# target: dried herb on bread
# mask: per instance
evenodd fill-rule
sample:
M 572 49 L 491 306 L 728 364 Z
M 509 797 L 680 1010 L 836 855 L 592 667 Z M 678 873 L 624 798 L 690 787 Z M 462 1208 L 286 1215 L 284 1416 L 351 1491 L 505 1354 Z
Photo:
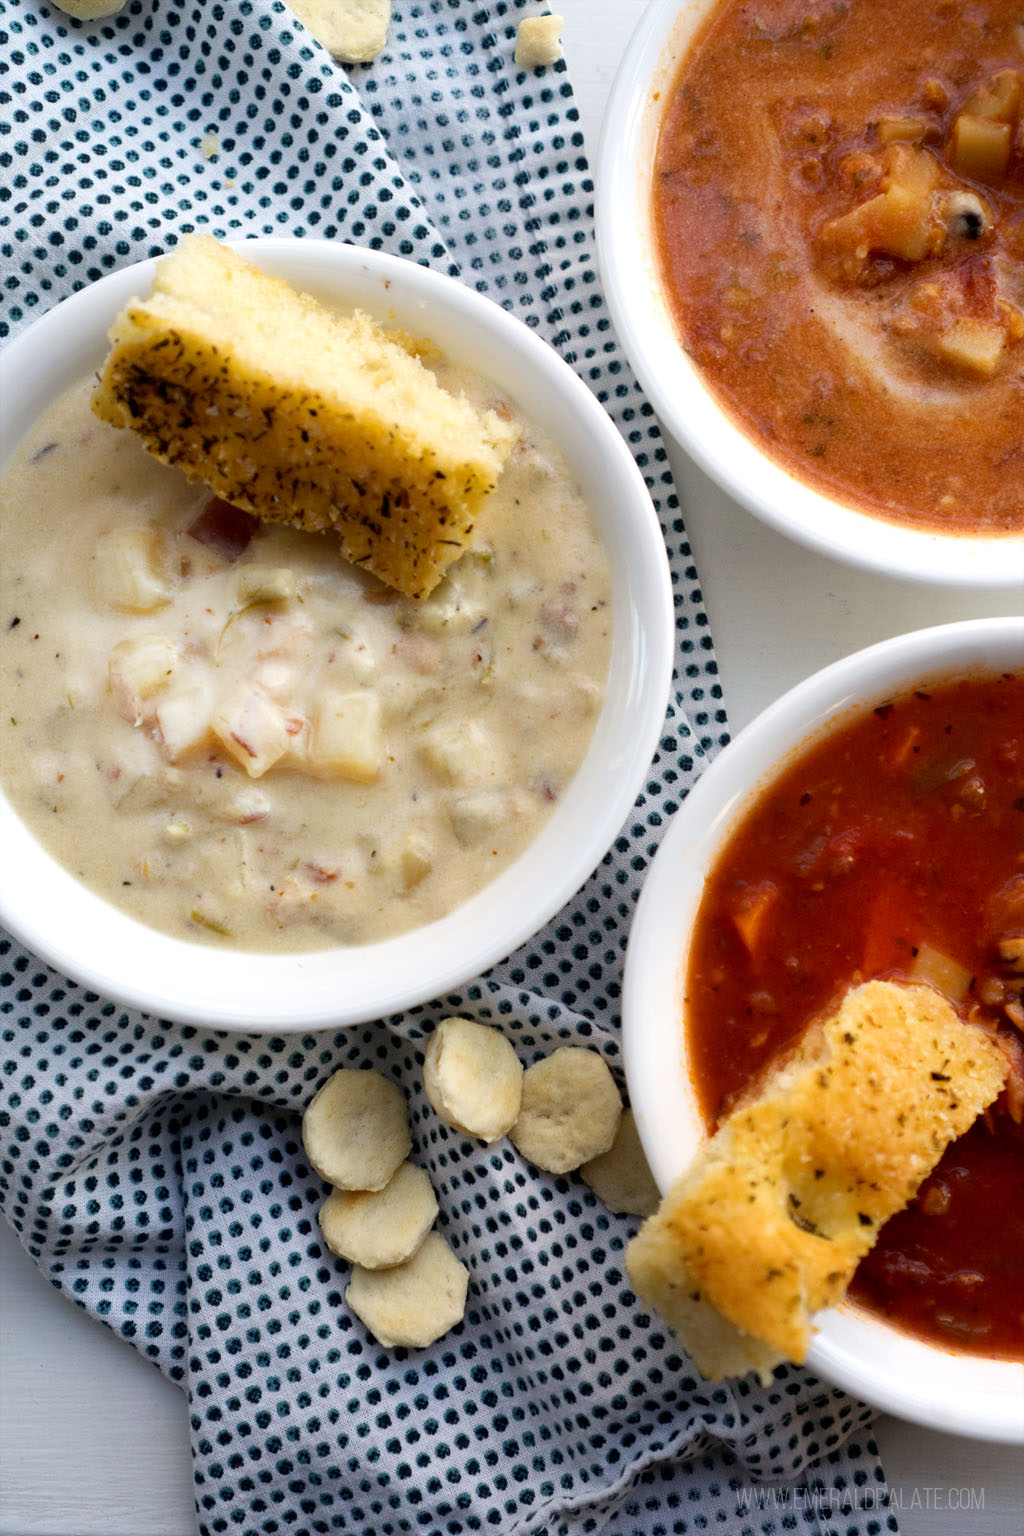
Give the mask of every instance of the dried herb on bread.
M 266 521 L 282 521 L 309 531 L 336 530 L 343 554 L 407 595 L 425 597 L 468 545 L 477 518 L 516 439 L 516 427 L 443 389 L 429 369 L 399 339 L 362 313 L 341 317 L 207 236 L 192 235 L 158 264 L 151 295 L 129 303 L 109 334 L 112 346 L 92 402 L 96 414 L 115 427 L 130 427 L 157 458 L 208 484 L 220 497 Z
M 810 1342 L 815 1312 L 841 1301 L 860 1259 L 872 1247 L 881 1224 L 907 1204 L 951 1141 L 962 1134 L 1002 1088 L 1007 1059 L 983 1032 L 963 1023 L 951 1006 L 930 987 L 872 981 L 849 992 L 835 1015 L 810 1028 L 797 1051 L 727 1118 L 628 1247 L 627 1266 L 635 1292 L 669 1322 L 703 1373 L 712 1381 L 755 1368 L 765 1377 L 782 1357 L 802 1363 Z

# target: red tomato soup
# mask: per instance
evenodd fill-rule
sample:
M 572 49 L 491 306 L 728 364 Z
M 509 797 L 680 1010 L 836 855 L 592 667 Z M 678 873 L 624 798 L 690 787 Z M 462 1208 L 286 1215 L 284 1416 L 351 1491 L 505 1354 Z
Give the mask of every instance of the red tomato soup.
M 893 521 L 967 534 L 1024 531 L 1024 13 L 1019 0 L 722 0 L 706 23 L 668 96 L 653 178 L 653 216 L 664 286 L 681 339 L 719 400 L 748 435 L 797 477 L 841 501 Z
M 1024 1358 L 1024 678 L 1023 672 L 955 681 L 900 697 L 838 727 L 794 762 L 760 795 L 729 841 L 706 883 L 692 947 L 685 1010 L 694 1075 L 706 1123 L 713 1128 L 756 1074 L 851 986 L 870 978 L 926 981 L 948 995 L 968 1025 L 991 1032 L 1006 1052 L 1010 1074 L 999 1098 L 963 1138 L 951 1145 L 910 1206 L 887 1224 L 856 1275 L 852 1296 L 910 1332 L 946 1346 L 1001 1358 Z

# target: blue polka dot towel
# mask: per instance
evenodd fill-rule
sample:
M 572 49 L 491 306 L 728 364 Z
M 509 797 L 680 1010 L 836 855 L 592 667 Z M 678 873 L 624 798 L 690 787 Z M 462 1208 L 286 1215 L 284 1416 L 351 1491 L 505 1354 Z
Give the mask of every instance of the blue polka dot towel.
M 119 266 L 166 250 L 193 227 L 221 237 L 291 233 L 384 248 L 450 272 L 506 305 L 555 345 L 596 391 L 630 443 L 660 510 L 676 590 L 677 687 L 646 789 L 610 854 L 574 901 L 527 947 L 463 992 L 371 1027 L 283 1041 L 171 1026 L 117 1009 L 0 940 L 3 1036 L 0 1191 L 7 1216 L 48 1278 L 188 1390 L 199 1526 L 204 1533 L 544 1533 L 764 1532 L 799 1528 L 839 1534 L 894 1529 L 864 1408 L 797 1371 L 780 1370 L 770 1390 L 742 1382 L 711 1389 L 629 1293 L 622 1257 L 633 1223 L 608 1214 L 580 1181 L 537 1175 L 505 1141 L 486 1149 L 443 1126 L 420 1091 L 423 1043 L 437 1018 L 454 1010 L 503 1024 L 526 1063 L 565 1040 L 594 1044 L 619 1072 L 618 1005 L 624 943 L 640 881 L 666 821 L 726 729 L 707 620 L 658 429 L 612 335 L 594 261 L 591 182 L 565 64 L 524 76 L 512 63 L 515 29 L 528 0 L 404 0 L 396 5 L 387 51 L 372 65 L 345 72 L 277 0 L 132 0 L 119 16 L 81 26 L 40 0 L 4 0 L 0 36 L 3 335 L 13 334 L 67 294 Z M 416 1159 L 428 1168 L 441 1202 L 440 1227 L 473 1276 L 465 1323 L 424 1352 L 380 1348 L 344 1305 L 345 1269 L 321 1244 L 315 1215 L 326 1190 L 304 1161 L 297 1116 L 319 1081 L 340 1065 L 374 1066 L 402 1084 L 412 1109 Z

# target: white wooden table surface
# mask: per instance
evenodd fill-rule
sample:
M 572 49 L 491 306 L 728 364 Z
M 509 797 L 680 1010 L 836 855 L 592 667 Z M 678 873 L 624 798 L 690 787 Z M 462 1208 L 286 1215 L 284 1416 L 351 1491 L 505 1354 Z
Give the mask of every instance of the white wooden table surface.
M 184 1396 L 131 1349 L 57 1295 L 25 1256 L 9 1228 L 0 1223 L 0 1536 L 191 1536 L 195 1529 Z M 708 607 L 732 729 L 736 731 L 781 691 L 830 660 L 888 635 L 933 623 L 1024 610 L 1020 587 L 980 595 L 912 586 L 849 570 L 788 543 L 728 501 L 677 451 L 672 458 Z M 904 1536 L 1017 1536 L 1024 1528 L 1024 1455 L 1020 1451 L 946 1436 L 882 1418 L 877 1433 Z M 561 0 L 567 52 L 592 159 L 614 71 L 646 0 Z

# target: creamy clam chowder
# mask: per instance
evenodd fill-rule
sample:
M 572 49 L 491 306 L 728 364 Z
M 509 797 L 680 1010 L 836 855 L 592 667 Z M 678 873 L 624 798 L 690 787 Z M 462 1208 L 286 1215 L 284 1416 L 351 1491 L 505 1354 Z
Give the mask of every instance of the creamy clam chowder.
M 611 644 L 611 573 L 582 497 L 559 450 L 529 421 L 478 526 L 473 547 L 426 600 L 406 599 L 340 558 L 333 538 L 255 522 L 149 457 L 130 432 L 115 431 L 92 416 L 90 379 L 73 388 L 35 425 L 0 484 L 0 691 L 4 700 L 0 776 L 6 794 L 35 835 L 71 873 L 141 921 L 174 934 L 248 950 L 298 950 L 381 939 L 449 913 L 517 857 L 550 815 L 585 754 L 601 706 Z M 483 379 L 432 358 L 440 382 L 482 406 L 510 410 Z

